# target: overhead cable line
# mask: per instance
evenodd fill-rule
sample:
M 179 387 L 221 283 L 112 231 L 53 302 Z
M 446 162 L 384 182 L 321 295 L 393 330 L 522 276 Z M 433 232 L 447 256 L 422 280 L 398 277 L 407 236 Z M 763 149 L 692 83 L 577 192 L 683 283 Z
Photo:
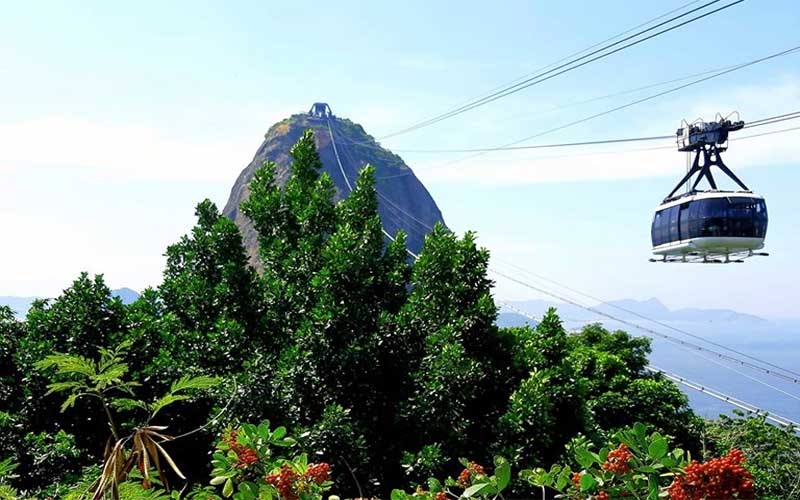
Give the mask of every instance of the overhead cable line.
M 621 150 L 601 151 L 543 156 L 526 159 L 526 161 L 540 161 L 601 155 L 612 155 L 651 151 L 662 150 L 674 150 L 676 146 L 657 146 L 653 147 L 639 148 Z M 731 141 L 741 141 L 766 136 L 788 132 L 800 130 L 800 127 L 790 127 L 761 133 L 732 138 L 728 139 Z M 409 171 L 396 174 L 375 177 L 376 180 L 385 180 L 409 176 L 415 173 L 409 169 Z M 774 122 L 759 124 L 753 126 L 768 125 L 789 119 L 800 119 L 800 115 L 795 117 L 778 120 Z M 551 147 L 559 147 L 555 145 Z
M 508 151 L 519 150 L 542 149 L 606 144 L 649 141 L 675 139 L 676 135 L 668 135 L 637 137 L 587 141 L 545 144 L 530 145 L 524 146 L 503 146 L 483 148 L 447 149 L 398 150 L 398 152 L 411 153 L 458 153 L 481 152 Z M 800 111 L 795 112 L 762 119 L 747 123 L 744 128 L 752 128 L 800 118 Z
M 529 140 L 553 133 L 610 114 L 678 91 L 692 86 L 768 60 L 795 53 L 800 49 L 800 45 L 753 60 L 736 66 L 727 70 L 721 71 L 709 76 L 694 80 L 690 82 L 612 108 L 546 130 L 499 146 L 501 148 L 507 148 Z M 469 159 L 485 154 L 487 151 L 481 151 L 472 155 L 464 157 L 442 164 L 442 166 L 460 162 Z
M 687 379 L 681 376 L 651 365 L 645 368 L 652 372 L 659 373 L 671 380 L 680 384 L 691 388 L 749 412 L 764 415 L 766 419 L 778 424 L 796 429 L 800 428 L 800 423 L 788 418 L 761 409 L 751 404 L 718 391 L 709 387 Z
M 701 6 L 674 17 L 582 56 L 531 77 L 521 82 L 494 93 L 451 111 L 384 136 L 379 139 L 385 139 L 420 129 L 484 105 L 550 79 L 621 51 L 721 11 L 743 2 L 745 0 L 737 0 L 642 38 L 631 42 L 608 52 L 600 53 L 620 44 L 633 39 L 688 15 L 694 13 L 720 1 L 714 0 Z M 577 64 L 575 64 L 587 58 L 591 58 Z
M 693 0 L 689 2 L 657 16 L 610 37 L 603 40 L 578 51 L 571 53 L 553 62 L 543 66 L 512 80 L 499 85 L 481 94 L 468 98 L 442 114 L 446 113 L 458 108 L 462 105 L 467 104 L 483 97 L 487 94 L 491 94 L 497 91 L 519 82 L 570 59 L 623 36 L 652 23 L 699 2 L 701 0 Z

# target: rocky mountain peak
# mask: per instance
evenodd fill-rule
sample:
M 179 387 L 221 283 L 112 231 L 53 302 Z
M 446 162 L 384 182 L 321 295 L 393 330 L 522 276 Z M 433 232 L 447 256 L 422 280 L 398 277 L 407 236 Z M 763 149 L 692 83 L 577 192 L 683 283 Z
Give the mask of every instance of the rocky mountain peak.
M 407 235 L 408 249 L 417 254 L 421 250 L 425 235 L 436 222 L 443 222 L 442 214 L 428 191 L 400 157 L 383 148 L 361 126 L 347 119 L 334 116 L 327 103 L 315 103 L 308 113 L 293 115 L 271 126 L 265 135 L 265 139 L 256 152 L 253 159 L 238 176 L 223 211 L 226 216 L 234 220 L 244 235 L 244 242 L 252 264 L 257 263 L 257 236 L 249 220 L 239 210 L 239 206 L 249 195 L 249 184 L 256 170 L 267 160 L 277 163 L 276 180 L 280 186 L 288 179 L 291 160 L 289 151 L 307 129 L 312 129 L 323 165 L 323 169 L 331 178 L 336 188 L 336 199 L 346 197 L 349 192 L 348 182 L 353 186 L 360 170 L 368 163 L 376 168 L 376 188 L 378 193 L 379 213 L 384 227 L 389 234 L 394 234 L 401 228 Z

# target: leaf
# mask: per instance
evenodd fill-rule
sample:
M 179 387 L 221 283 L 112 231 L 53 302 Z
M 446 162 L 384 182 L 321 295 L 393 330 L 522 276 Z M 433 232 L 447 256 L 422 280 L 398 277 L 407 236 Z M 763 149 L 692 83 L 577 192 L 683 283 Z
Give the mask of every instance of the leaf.
M 648 448 L 648 454 L 652 460 L 658 460 L 664 457 L 667 453 L 668 449 L 668 445 L 667 440 L 663 437 L 656 434 L 653 436 L 657 436 L 650 444 Z
M 141 401 L 129 398 L 117 398 L 110 401 L 109 404 L 113 408 L 124 411 L 128 411 L 137 408 L 146 409 L 146 404 Z
M 206 390 L 215 387 L 220 384 L 222 379 L 218 377 L 205 376 L 191 377 L 185 376 L 172 384 L 170 391 L 172 393 L 189 390 Z
M 495 489 L 490 483 L 478 483 L 480 484 L 475 484 L 469 487 L 462 493 L 461 498 L 470 498 L 477 494 L 481 493 L 486 494 L 492 494 L 487 491 Z
M 404 491 L 399 489 L 394 489 L 391 493 L 391 500 L 405 500 L 407 499 L 409 495 Z
M 443 488 L 441 483 L 438 479 L 434 478 L 429 478 L 427 482 L 428 486 L 428 490 L 429 489 L 431 493 L 437 493 L 443 491 Z
M 232 481 L 229 477 L 225 482 L 223 488 L 222 495 L 227 498 L 231 496 L 233 492 L 233 483 Z
M 509 462 L 505 458 L 501 457 L 495 457 L 494 461 L 496 467 L 495 471 L 495 475 L 497 479 L 497 488 L 499 492 L 506 488 L 510 481 L 511 475 L 511 468 Z
M 75 404 L 76 401 L 80 394 L 70 394 L 61 406 L 60 410 L 62 413 Z
M 174 462 L 170 456 L 163 448 L 158 442 L 152 441 L 158 449 L 176 474 L 182 479 L 186 480 L 186 478 Z
M 578 463 L 584 468 L 590 468 L 595 462 L 594 455 L 590 451 L 585 448 L 580 447 L 575 450 L 575 457 Z
M 555 489 L 559 490 L 563 490 L 570 481 L 571 479 L 571 474 L 569 468 L 565 467 L 555 478 Z M 551 472 L 551 475 L 555 476 L 555 473 Z
M 75 381 L 66 381 L 64 382 L 55 382 L 48 385 L 48 390 L 45 394 L 45 396 L 58 392 L 77 389 L 83 387 L 83 384 Z
M 287 429 L 283 426 L 278 426 L 272 433 L 272 439 L 277 440 L 282 439 L 287 433 Z
M 154 402 L 151 406 L 151 419 L 162 409 L 167 406 L 173 403 L 184 400 L 190 399 L 190 397 L 186 395 L 177 395 L 169 393 Z
M 594 488 L 597 484 L 596 478 L 590 474 L 584 474 L 581 476 L 580 483 L 581 491 L 583 492 L 588 491 Z

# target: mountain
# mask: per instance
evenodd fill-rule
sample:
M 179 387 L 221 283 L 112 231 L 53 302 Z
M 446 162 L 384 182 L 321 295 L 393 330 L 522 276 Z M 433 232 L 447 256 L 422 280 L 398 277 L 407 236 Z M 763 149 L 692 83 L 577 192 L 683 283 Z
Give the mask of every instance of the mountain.
M 140 294 L 132 289 L 125 287 L 122 288 L 110 291 L 112 296 L 117 297 L 126 305 L 135 302 L 139 298 Z
M 24 318 L 32 304 L 36 300 L 42 297 L 26 297 L 0 296 L 0 306 L 9 306 L 14 312 L 16 317 L 20 319 Z M 119 298 L 125 304 L 130 304 L 139 298 L 139 293 L 129 288 L 122 288 L 111 291 L 111 295 Z
M 668 308 L 656 298 L 645 300 L 624 299 L 606 302 L 601 304 L 591 305 L 592 309 L 627 321 L 642 322 L 644 317 L 658 321 L 704 323 L 733 323 L 753 325 L 764 325 L 769 322 L 764 318 L 727 309 L 709 309 L 691 308 L 672 310 Z M 611 319 L 571 304 L 546 301 L 542 300 L 528 300 L 530 301 L 511 302 L 514 306 L 532 315 L 539 317 L 546 312 L 549 307 L 555 307 L 563 321 L 571 325 L 595 321 L 607 323 Z
M 499 312 L 496 322 L 497 326 L 502 327 L 515 327 L 528 325 L 534 328 L 538 323 L 520 314 L 512 312 Z
M 430 194 L 400 157 L 381 147 L 361 126 L 347 119 L 333 116 L 326 104 L 318 103 L 311 109 L 316 113 L 296 114 L 275 124 L 270 128 L 252 160 L 239 175 L 231 190 L 229 198 L 223 210 L 225 215 L 236 222 L 243 234 L 244 242 L 252 264 L 257 264 L 257 236 L 248 218 L 239 211 L 239 206 L 249 195 L 248 185 L 257 169 L 266 161 L 274 161 L 278 166 L 276 173 L 276 181 L 280 186 L 288 179 L 291 160 L 289 151 L 307 129 L 312 129 L 323 165 L 323 169 L 331 178 L 336 188 L 336 199 L 341 199 L 349 193 L 348 181 L 353 186 L 360 170 L 368 163 L 376 168 L 376 187 L 378 195 L 379 213 L 385 230 L 393 236 L 401 227 L 407 235 L 408 249 L 417 254 L 421 250 L 425 235 L 434 224 L 443 221 L 442 214 Z M 337 154 L 342 166 L 340 170 Z M 318 106 L 325 106 L 320 112 Z

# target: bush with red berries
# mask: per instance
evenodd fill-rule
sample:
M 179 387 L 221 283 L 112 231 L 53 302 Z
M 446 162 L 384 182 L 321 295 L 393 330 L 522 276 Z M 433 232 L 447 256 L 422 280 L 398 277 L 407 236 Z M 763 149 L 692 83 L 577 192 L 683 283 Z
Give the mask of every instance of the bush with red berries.
M 235 500 L 273 499 L 278 500 L 320 500 L 325 492 L 332 486 L 330 465 L 326 463 L 309 463 L 305 453 L 289 459 L 281 456 L 275 452 L 281 448 L 288 449 L 295 445 L 294 439 L 286 436 L 287 432 L 283 426 L 270 430 L 269 422 L 265 421 L 259 425 L 245 424 L 236 429 L 227 429 L 222 435 L 212 459 L 213 467 L 211 485 L 222 488 L 221 493 L 223 498 L 231 497 Z
M 637 424 L 631 428 L 619 431 L 613 438 L 616 445 L 606 447 L 595 453 L 587 440 L 579 439 L 574 442 L 572 449 L 574 457 L 582 469 L 574 471 L 568 466 L 555 464 L 550 470 L 538 469 L 521 471 L 520 476 L 532 485 L 556 490 L 561 496 L 576 500 L 614 500 L 638 498 L 642 499 L 697 500 L 751 500 L 755 499 L 752 475 L 743 466 L 745 459 L 744 454 L 738 449 L 731 450 L 727 455 L 700 463 L 696 461 L 689 462 L 688 454 L 681 449 L 669 450 L 669 444 L 666 438 L 657 433 L 647 435 L 644 424 Z
M 508 487 L 511 480 L 511 467 L 508 461 L 501 457 L 496 457 L 494 461 L 495 469 L 492 475 L 487 474 L 483 466 L 475 462 L 464 459 L 460 460 L 464 467 L 457 478 L 448 477 L 444 482 L 434 478 L 429 479 L 425 486 L 419 485 L 414 492 L 410 493 L 397 489 L 392 491 L 391 500 L 453 500 L 470 498 L 481 499 L 501 499 L 503 491 Z

